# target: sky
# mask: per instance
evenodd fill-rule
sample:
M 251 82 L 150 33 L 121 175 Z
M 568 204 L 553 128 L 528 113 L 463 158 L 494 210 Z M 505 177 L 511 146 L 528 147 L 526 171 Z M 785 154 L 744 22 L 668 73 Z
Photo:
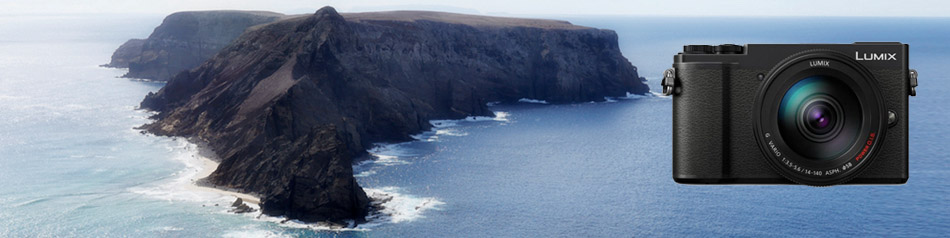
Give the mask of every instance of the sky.
M 425 0 L 327 0 L 317 1 L 289 0 L 285 1 L 237 0 L 33 0 L 24 1 L 13 0 L 0 0 L 0 15 L 53 15 L 76 14 L 114 14 L 118 13 L 166 15 L 177 11 L 230 9 L 235 10 L 265 10 L 286 13 L 310 13 L 323 6 L 332 6 L 341 12 L 378 11 L 385 10 L 430 10 L 489 15 L 512 16 L 589 15 L 670 16 L 864 16 L 891 17 L 950 17 L 950 1 L 892 0 L 839 1 L 833 0 L 775 0 L 771 1 L 757 0 L 723 0 L 717 1 L 679 0 L 628 1 L 606 0 L 551 0 L 529 1 L 505 0 L 457 0 L 453 1 Z

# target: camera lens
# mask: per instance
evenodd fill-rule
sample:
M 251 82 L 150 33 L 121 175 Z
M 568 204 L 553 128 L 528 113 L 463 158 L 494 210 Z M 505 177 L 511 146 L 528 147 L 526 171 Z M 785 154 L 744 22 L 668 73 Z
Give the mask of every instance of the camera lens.
M 848 181 L 867 168 L 867 163 L 876 153 L 877 145 L 883 140 L 886 126 L 884 104 L 877 81 L 869 71 L 854 59 L 840 53 L 824 50 L 810 50 L 788 57 L 773 68 L 763 83 L 755 102 L 754 125 L 757 140 L 768 164 L 785 177 L 796 182 L 812 185 L 830 185 Z
M 799 110 L 799 114 L 797 123 L 799 129 L 805 138 L 817 143 L 826 142 L 832 139 L 839 134 L 842 127 L 840 123 L 844 121 L 843 114 L 840 106 L 834 98 L 824 94 L 820 94 L 809 97 L 802 105 Z
M 852 90 L 838 78 L 827 75 L 812 75 L 804 78 L 792 85 L 784 94 L 779 106 L 778 120 L 779 130 L 785 141 L 791 148 L 808 159 L 815 160 L 833 159 L 846 151 L 851 143 L 858 137 L 857 133 L 860 128 L 861 111 L 857 98 Z M 841 104 L 848 105 L 846 110 Z
M 836 114 L 829 109 L 830 105 L 824 101 L 819 102 L 810 102 L 804 111 L 803 109 L 802 119 L 807 127 L 809 133 L 817 135 L 827 135 L 833 127 L 829 127 L 835 120 Z

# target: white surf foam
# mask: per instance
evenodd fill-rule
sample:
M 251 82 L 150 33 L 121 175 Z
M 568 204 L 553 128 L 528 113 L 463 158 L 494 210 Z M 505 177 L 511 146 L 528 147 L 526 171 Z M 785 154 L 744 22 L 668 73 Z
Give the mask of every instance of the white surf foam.
M 630 100 L 643 99 L 652 98 L 665 99 L 669 99 L 672 97 L 662 95 L 661 93 L 653 92 L 654 91 L 650 91 L 646 94 L 634 94 L 627 92 L 625 97 L 605 97 L 605 100 L 607 100 L 607 102 L 615 102 L 618 100 Z
M 509 113 L 502 111 L 493 111 L 494 117 L 480 116 L 471 116 L 464 119 L 462 120 L 471 122 L 484 121 L 490 121 L 509 122 L 508 115 L 509 117 Z
M 169 179 L 130 188 L 129 191 L 135 193 L 158 199 L 172 201 L 207 202 L 214 202 L 228 204 L 229 200 L 233 200 L 233 197 L 217 193 L 190 189 L 188 188 L 194 184 L 199 172 L 203 170 L 204 163 L 198 154 L 198 150 L 197 145 L 180 138 L 176 139 L 165 137 L 155 137 L 161 140 L 174 140 L 165 142 L 172 144 L 167 147 L 173 154 L 172 158 L 176 161 L 180 162 L 186 167 L 181 170 L 171 175 Z
M 368 177 L 376 174 L 377 173 L 376 170 L 364 170 L 366 171 L 361 171 L 355 174 L 354 173 L 354 177 Z
M 664 95 L 661 93 L 650 91 L 650 95 L 656 98 L 668 99 L 672 99 L 672 97 L 670 96 Z
M 174 140 L 173 144 L 167 148 L 174 153 L 173 159 L 184 164 L 185 168 L 173 174 L 170 178 L 156 183 L 130 188 L 131 192 L 162 200 L 196 202 L 216 208 L 220 214 L 235 214 L 228 211 L 233 208 L 229 205 L 235 200 L 234 196 L 210 191 L 191 189 L 200 172 L 206 164 L 200 157 L 197 145 L 181 138 L 177 139 L 158 137 L 162 139 Z M 332 230 L 336 231 L 347 230 L 360 230 L 356 228 L 342 228 L 324 224 L 310 224 L 294 220 L 289 220 L 283 217 L 275 217 L 262 214 L 259 204 L 247 202 L 245 204 L 257 211 L 239 214 L 253 220 L 274 223 L 282 227 L 318 230 Z M 258 225 L 247 225 L 239 229 L 224 234 L 225 237 L 288 237 L 282 234 L 276 233 Z M 353 227 L 352 221 L 347 227 Z
M 436 136 L 464 136 L 468 135 L 468 133 L 460 131 L 456 129 L 439 129 L 441 130 L 436 130 L 435 133 Z
M 356 225 L 354 221 L 346 221 L 346 224 L 333 225 L 324 223 L 308 223 L 293 219 L 289 219 L 283 216 L 273 216 L 263 215 L 256 205 L 251 207 L 258 210 L 257 212 L 243 213 L 242 215 L 251 219 L 259 221 L 272 223 L 284 228 L 305 229 L 317 231 L 365 231 L 369 230 L 362 226 L 365 224 Z M 250 233 L 255 234 L 268 230 L 263 230 L 251 227 L 245 229 L 243 233 Z M 261 237 L 259 236 L 248 236 L 251 237 Z M 275 234 L 272 231 L 271 234 Z
M 165 227 L 160 227 L 159 230 L 166 231 L 181 231 L 184 229 L 180 227 L 168 226 L 163 226 Z
M 385 166 L 404 165 L 409 164 L 409 162 L 402 160 L 400 160 L 398 156 L 392 155 L 383 154 L 379 153 L 381 154 L 372 154 L 377 157 L 374 161 L 374 164 L 379 165 Z
M 262 238 L 287 237 L 292 237 L 292 236 L 276 233 L 272 231 L 264 229 L 260 227 L 253 225 L 246 225 L 248 226 L 243 226 L 237 230 L 232 230 L 222 234 L 222 237 L 231 238 L 243 238 L 247 237 Z
M 666 96 L 661 93 L 656 92 L 652 91 L 649 91 L 648 93 L 644 95 L 632 94 L 628 93 L 627 98 L 633 99 L 648 98 L 656 98 L 671 99 L 671 97 L 670 96 Z
M 339 224 L 344 226 L 316 223 L 307 223 L 296 220 L 288 219 L 282 216 L 271 216 L 263 215 L 257 206 L 253 204 L 246 204 L 259 211 L 241 214 L 250 219 L 274 223 L 281 227 L 319 231 L 367 231 L 384 224 L 394 223 L 409 222 L 425 217 L 424 213 L 434 210 L 440 210 L 445 203 L 433 197 L 419 197 L 403 193 L 401 188 L 391 186 L 378 188 L 364 188 L 365 192 L 374 200 L 373 205 L 381 209 L 368 215 L 366 223 L 357 224 L 353 221 L 347 221 L 347 224 Z M 280 235 L 254 226 L 246 226 L 232 233 L 230 237 L 280 237 Z
M 410 164 L 401 158 L 419 156 L 420 154 L 406 147 L 407 143 L 412 143 L 417 141 L 428 142 L 438 141 L 439 137 L 450 136 L 466 136 L 468 133 L 458 129 L 459 123 L 491 121 L 509 123 L 509 113 L 501 111 L 494 111 L 495 117 L 479 116 L 472 116 L 456 120 L 429 120 L 432 126 L 431 130 L 410 136 L 416 141 L 396 143 L 376 143 L 368 152 L 373 158 L 373 159 L 360 162 L 353 167 L 357 177 L 365 177 L 377 173 L 371 169 L 375 166 L 389 166 Z
M 412 136 L 417 141 L 389 144 L 382 143 L 376 144 L 368 151 L 375 159 L 361 162 L 354 166 L 355 177 L 369 177 L 375 175 L 378 169 L 389 166 L 411 164 L 405 159 L 421 155 L 408 147 L 407 143 L 428 142 L 436 141 L 443 136 L 464 136 L 469 135 L 457 127 L 466 123 L 483 122 L 489 121 L 506 123 L 510 122 L 509 113 L 501 111 L 494 111 L 495 117 L 473 116 L 457 120 L 431 120 L 432 129 Z M 366 229 L 388 223 L 410 222 L 424 217 L 425 212 L 431 210 L 439 210 L 445 203 L 433 197 L 418 197 L 404 193 L 401 188 L 389 186 L 376 188 L 364 188 L 368 196 L 373 198 L 375 205 L 381 209 L 367 217 L 368 223 L 357 225 L 358 229 Z
M 470 116 L 462 119 L 454 120 L 430 120 L 430 124 L 434 127 L 429 131 L 410 136 L 414 139 L 420 141 L 431 142 L 438 141 L 440 136 L 465 136 L 469 134 L 452 127 L 458 127 L 462 122 L 480 122 L 487 121 L 510 122 L 508 112 L 498 111 L 494 111 L 495 117 L 481 116 Z
M 403 143 L 388 144 L 382 143 L 373 144 L 375 146 L 367 151 L 374 157 L 374 159 L 361 162 L 358 166 L 380 165 L 383 166 L 404 165 L 410 163 L 399 158 L 404 157 L 416 156 L 417 154 L 403 146 L 405 142 Z
M 670 99 L 671 97 L 663 95 L 660 93 L 650 91 L 646 94 L 634 94 L 627 92 L 625 96 L 617 97 L 604 97 L 604 101 L 601 103 L 612 103 L 617 102 L 620 100 L 631 100 L 636 99 L 651 98 Z M 549 104 L 547 101 L 535 99 L 522 98 L 518 100 L 518 102 L 525 103 Z M 493 106 L 498 104 L 493 102 L 492 104 L 488 104 L 488 106 Z M 587 103 L 597 103 L 599 102 L 591 101 Z
M 446 203 L 432 197 L 418 197 L 404 193 L 400 187 L 364 188 L 380 209 L 367 217 L 368 222 L 354 226 L 352 221 L 343 228 L 336 225 L 306 223 L 281 217 L 262 215 L 258 204 L 244 203 L 258 211 L 239 215 L 260 221 L 274 223 L 282 227 L 329 231 L 365 230 L 387 223 L 410 222 L 424 217 L 425 211 L 438 210 Z M 161 143 L 169 143 L 168 150 L 173 154 L 172 158 L 183 164 L 184 168 L 164 179 L 157 182 L 129 188 L 130 192 L 162 200 L 196 202 L 204 204 L 218 204 L 219 212 L 229 214 L 234 197 L 219 193 L 190 189 L 205 164 L 199 154 L 198 146 L 181 138 L 155 137 Z M 377 174 L 376 167 L 395 166 L 410 164 L 406 159 L 420 154 L 407 148 L 404 143 L 379 144 L 367 151 L 376 158 L 354 165 L 355 177 L 367 177 Z M 462 123 L 490 121 L 508 122 L 508 112 L 494 112 L 495 117 L 469 117 L 458 120 L 434 120 L 429 122 L 434 126 L 432 130 L 412 136 L 421 141 L 435 141 L 440 136 L 464 136 L 468 134 L 455 128 Z M 227 237 L 281 237 L 285 236 L 256 225 L 249 225 L 223 235 Z
M 384 223 L 393 223 L 410 222 L 424 217 L 425 212 L 431 210 L 440 210 L 445 203 L 433 197 L 418 197 L 401 193 L 401 189 L 397 187 L 383 187 L 379 188 L 364 188 L 368 196 L 374 199 L 376 206 L 380 207 L 379 213 L 371 214 L 368 218 L 371 222 L 358 226 L 369 228 Z
M 412 152 L 405 147 L 401 146 L 403 143 L 390 144 L 378 143 L 372 148 L 367 151 L 373 158 L 360 162 L 353 166 L 354 176 L 357 177 L 368 177 L 377 174 L 377 170 L 382 167 L 385 167 L 410 164 L 409 162 L 401 159 L 400 158 L 415 156 Z
M 546 101 L 544 100 L 532 99 L 526 98 L 522 98 L 517 101 L 519 102 L 524 103 L 528 103 L 545 104 L 550 104 Z

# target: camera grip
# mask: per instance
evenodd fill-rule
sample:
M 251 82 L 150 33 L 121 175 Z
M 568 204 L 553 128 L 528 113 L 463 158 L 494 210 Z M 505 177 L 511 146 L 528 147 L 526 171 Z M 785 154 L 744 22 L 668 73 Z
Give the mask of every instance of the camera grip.
M 728 149 L 730 138 L 725 138 L 724 131 L 729 122 L 728 83 L 730 70 L 728 64 L 720 63 L 690 63 L 674 65 L 677 74 L 676 83 L 678 90 L 673 100 L 673 170 L 674 178 L 677 182 L 694 183 L 713 183 L 726 177 L 728 173 Z

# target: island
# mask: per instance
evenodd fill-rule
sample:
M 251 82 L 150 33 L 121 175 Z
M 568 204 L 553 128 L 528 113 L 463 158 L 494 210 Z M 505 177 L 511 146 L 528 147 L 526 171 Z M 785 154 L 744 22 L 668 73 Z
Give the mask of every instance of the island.
M 163 88 L 146 96 L 139 107 L 157 112 L 153 122 L 141 127 L 152 134 L 190 138 L 214 151 L 220 160 L 218 167 L 207 179 L 210 184 L 260 196 L 262 213 L 313 222 L 362 221 L 371 210 L 370 200 L 354 177 L 352 165 L 355 159 L 367 157 L 367 152 L 375 143 L 409 141 L 412 135 L 431 129 L 430 120 L 494 115 L 487 104 L 491 102 L 515 102 L 525 98 L 557 103 L 605 101 L 607 97 L 622 97 L 632 94 L 647 94 L 649 89 L 634 67 L 620 52 L 615 31 L 574 25 L 565 21 L 482 16 L 422 11 L 339 13 L 331 7 L 324 7 L 312 14 L 289 16 L 248 27 L 232 40 L 225 46 L 201 63 L 171 76 Z M 169 29 L 167 19 L 145 42 L 143 48 L 148 48 L 152 37 L 172 38 L 177 29 Z M 123 55 L 134 58 L 151 55 L 144 49 L 140 55 Z M 136 48 L 134 42 L 120 48 Z M 168 65 L 177 64 L 174 58 L 169 58 Z

